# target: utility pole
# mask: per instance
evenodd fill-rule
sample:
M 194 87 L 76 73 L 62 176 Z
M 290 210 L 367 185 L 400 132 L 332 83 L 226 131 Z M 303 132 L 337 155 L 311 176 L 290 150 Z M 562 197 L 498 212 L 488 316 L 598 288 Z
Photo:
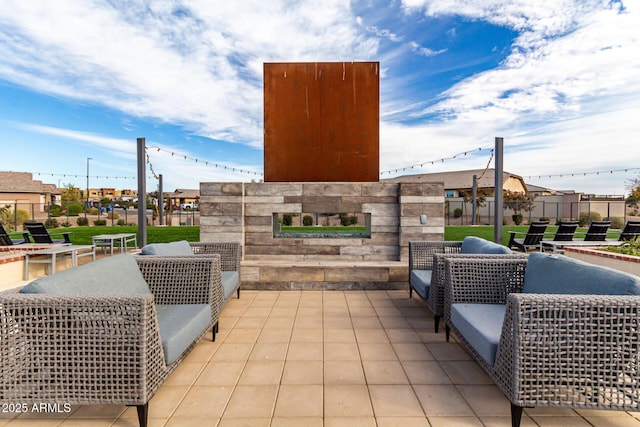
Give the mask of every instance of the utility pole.
M 503 214 L 504 216 L 503 201 L 503 137 L 495 137 L 495 147 L 494 151 L 495 159 L 495 170 L 494 199 L 495 203 L 494 210 L 494 242 L 502 245 L 503 237 Z
M 146 207 L 146 178 L 145 155 L 145 138 L 137 138 L 137 161 L 138 183 L 138 238 L 139 246 L 142 247 L 146 245 L 147 241 Z
M 86 192 L 87 190 L 86 199 L 86 204 L 84 212 L 84 216 L 86 220 L 87 216 L 87 211 L 89 207 L 89 161 L 93 159 L 91 158 L 87 158 L 87 167 L 86 186 Z

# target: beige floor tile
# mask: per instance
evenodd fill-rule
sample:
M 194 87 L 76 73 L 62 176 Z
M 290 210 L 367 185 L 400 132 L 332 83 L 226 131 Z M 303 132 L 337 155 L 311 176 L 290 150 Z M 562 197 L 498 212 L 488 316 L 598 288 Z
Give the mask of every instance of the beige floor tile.
M 287 361 L 284 366 L 284 370 L 281 382 L 283 384 L 323 384 L 323 361 Z
M 358 343 L 383 343 L 390 342 L 386 334 L 383 329 L 354 329 L 356 339 Z
M 212 342 L 209 333 L 207 336 L 202 338 L 196 346 L 192 350 L 184 360 L 186 362 L 207 362 L 211 359 L 213 355 L 220 345 L 223 340 L 221 338 L 220 340 L 216 339 L 216 342 Z
M 222 418 L 219 422 L 216 427 L 269 427 L 271 419 L 266 417 L 262 418 Z M 202 425 L 203 427 L 211 425 L 207 423 Z
M 330 317 L 349 317 L 349 312 L 348 308 L 346 304 L 340 306 L 336 306 L 332 304 L 328 306 L 326 304 L 323 308 L 323 315 L 325 318 Z
M 475 361 L 442 361 L 440 363 L 443 369 L 455 384 L 468 384 L 472 385 L 483 384 L 493 384 L 493 382 L 490 378 Z
M 186 395 L 184 399 L 177 408 L 174 414 L 172 414 L 172 418 L 188 418 L 192 417 L 203 418 L 220 418 L 233 391 L 233 386 L 193 386 Z
M 348 329 L 330 328 L 324 328 L 323 332 L 324 342 L 356 342 L 355 335 L 352 329 Z
M 322 328 L 323 323 L 322 320 L 322 316 L 307 316 L 303 317 L 297 316 L 294 321 L 294 328 Z
M 205 367 L 196 381 L 196 385 L 236 385 L 244 368 L 245 362 L 243 361 L 222 361 L 220 362 L 209 362 Z
M 229 333 L 224 339 L 224 343 L 255 343 L 261 331 L 261 328 L 249 328 L 245 329 L 233 328 Z
M 353 327 L 359 329 L 382 328 L 382 325 L 380 321 L 377 316 L 372 316 L 368 317 L 352 317 Z
M 291 342 L 302 343 L 306 342 L 310 342 L 321 343 L 323 339 L 323 329 L 320 327 L 310 328 L 306 328 L 295 326 L 293 330 L 291 338 Z
M 459 344 L 451 342 L 448 343 L 444 342 L 439 343 L 430 343 L 428 346 L 429 350 L 436 360 L 440 361 L 457 360 L 471 360 L 471 358 L 466 352 Z
M 408 324 L 413 328 L 418 331 L 425 331 L 434 332 L 434 318 L 425 316 L 421 316 L 419 317 L 405 317 Z M 441 326 L 444 330 L 443 322 L 441 320 Z
M 297 307 L 295 306 L 285 306 L 275 305 L 272 310 L 269 316 L 269 318 L 274 317 L 295 317 L 295 316 L 297 312 Z
M 393 343 L 392 345 L 399 360 L 404 361 L 430 361 L 434 360 L 433 356 L 432 356 L 427 347 L 424 343 Z
M 381 317 L 400 316 L 402 315 L 402 311 L 400 311 L 397 307 L 393 306 L 395 307 L 374 307 L 375 312 L 376 310 L 377 315 Z
M 295 316 L 269 316 L 266 321 L 263 327 L 264 330 L 273 329 L 292 329 L 294 324 Z
M 438 362 L 430 361 L 402 361 L 401 363 L 408 378 L 411 384 L 433 384 L 431 385 L 439 384 L 443 385 L 452 383 L 451 379 L 441 367 Z
M 476 415 L 481 416 L 501 416 L 510 414 L 510 402 L 502 392 L 494 384 L 489 385 L 458 385 L 458 389 L 468 403 L 473 409 Z
M 422 343 L 420 336 L 412 329 L 385 329 L 386 333 L 391 343 Z
M 302 427 L 300 426 L 309 427 L 323 427 L 323 417 L 290 417 L 282 418 L 274 417 L 270 427 Z
M 591 424 L 586 420 L 580 417 L 550 417 L 532 417 L 533 421 L 542 427 L 591 427 Z M 612 418 L 609 423 L 604 424 L 608 427 L 614 427 L 615 418 Z
M 257 341 L 259 343 L 289 343 L 292 331 L 291 332 L 291 328 L 281 329 L 283 328 L 264 328 L 260 334 Z
M 481 424 L 485 427 L 511 427 L 511 416 L 504 416 L 500 417 L 481 417 L 479 418 L 483 424 Z M 544 424 L 538 424 L 524 414 L 522 415 L 520 427 L 544 427 Z M 435 424 L 432 420 L 433 427 L 446 427 L 446 424 Z M 449 418 L 454 420 L 457 418 Z M 606 425 L 611 426 L 610 423 Z M 430 418 L 430 422 L 431 420 L 434 418 Z
M 435 416 L 462 416 L 464 417 L 475 416 L 474 412 L 454 385 L 414 385 L 414 389 L 425 413 L 428 417 Z
M 429 423 L 426 417 L 376 417 L 377 427 L 430 427 Z
M 156 418 L 169 418 L 180 403 L 189 390 L 189 386 L 177 386 L 163 385 L 158 391 L 149 404 L 149 417 Z
M 374 310 L 372 306 L 355 306 L 355 307 L 350 305 L 349 308 L 350 315 L 353 317 L 372 317 L 377 316 L 377 314 L 375 310 Z
M 316 360 L 320 361 L 323 360 L 323 343 L 291 343 L 288 350 L 287 357 L 287 361 L 303 361 Z
M 272 417 L 278 390 L 278 385 L 238 385 L 235 389 L 223 415 L 224 418 L 255 418 Z
M 340 360 L 360 360 L 360 353 L 359 355 L 358 347 L 356 343 L 324 343 L 324 360 L 329 360 L 333 361 Z
M 246 364 L 244 369 L 240 377 L 238 384 L 243 385 L 258 385 L 279 384 L 281 379 L 284 365 L 284 361 L 266 361 L 262 360 L 256 361 L 249 360 Z
M 175 370 L 167 379 L 165 383 L 169 385 L 190 385 L 194 384 L 196 380 L 206 365 L 206 362 L 189 362 L 185 361 L 181 362 Z
M 411 386 L 407 385 L 369 385 L 371 400 L 376 417 L 418 417 L 425 416 Z
M 249 355 L 253 348 L 253 344 L 243 343 L 223 343 L 214 354 L 211 360 L 214 361 L 242 361 L 248 359 Z
M 254 345 L 251 354 L 250 352 L 249 360 L 279 361 L 284 361 L 288 350 L 289 344 L 285 342 L 271 343 L 267 343 L 259 342 Z
M 41 418 L 53 420 L 63 418 L 108 418 L 116 418 L 122 415 L 126 411 L 126 406 L 120 405 L 80 405 L 72 407 L 72 413 L 48 413 L 44 411 L 41 412 L 32 410 L 33 406 L 29 404 L 29 412 L 23 414 L 20 418 L 35 420 Z
M 398 357 L 393 347 L 390 343 L 359 343 L 358 346 L 361 356 L 362 360 L 398 360 Z
M 376 427 L 376 418 L 372 417 L 325 417 L 324 427 Z
M 346 385 L 332 384 L 324 386 L 324 415 L 327 417 L 350 417 L 373 416 L 373 411 L 368 390 L 366 385 Z
M 586 415 L 584 418 L 594 427 L 636 427 L 640 426 L 640 421 L 625 413 L 625 416 L 621 417 L 617 417 L 612 415 L 604 416 L 590 416 Z
M 428 419 L 430 423 L 431 427 L 486 427 L 480 419 L 474 416 L 469 416 L 467 417 L 463 416 L 457 417 L 435 416 L 429 416 Z M 504 427 L 511 427 L 511 421 L 509 417 L 508 425 L 504 423 Z M 521 427 L 525 427 L 522 424 Z M 503 424 L 499 424 L 502 426 Z
M 409 328 L 413 328 L 406 319 L 404 316 L 399 315 L 397 316 L 383 316 L 379 317 L 380 322 L 385 329 L 392 329 L 396 328 L 400 329 Z
M 390 385 L 397 384 L 408 384 L 409 382 L 407 377 L 405 374 L 401 364 L 397 361 L 362 361 L 367 384 L 386 384 Z
M 351 329 L 352 325 L 351 318 L 348 316 L 341 317 L 335 316 L 337 317 L 324 317 L 323 322 L 323 327 L 326 329 L 345 329 L 343 328 Z
M 234 328 L 244 329 L 261 328 L 263 327 L 267 319 L 267 316 L 252 317 L 248 317 L 244 316 L 238 320 L 234 326 Z
M 324 361 L 324 384 L 365 384 L 366 382 L 361 361 Z
M 323 415 L 323 385 L 298 385 L 282 384 L 279 390 L 274 415 L 274 417 L 314 417 Z
M 297 312 L 297 317 L 312 317 L 316 318 L 321 317 L 323 312 L 321 305 L 316 304 L 309 306 L 303 306 L 301 302 Z

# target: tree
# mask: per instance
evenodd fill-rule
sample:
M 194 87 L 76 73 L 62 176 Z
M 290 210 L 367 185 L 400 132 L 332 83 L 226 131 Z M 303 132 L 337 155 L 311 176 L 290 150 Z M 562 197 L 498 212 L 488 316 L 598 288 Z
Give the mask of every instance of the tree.
M 508 190 L 505 190 L 503 194 L 504 204 L 504 209 L 511 209 L 514 213 L 511 217 L 518 226 L 522 221 L 522 212 L 528 212 L 533 209 L 535 196 L 520 192 L 516 192 Z
M 64 187 L 61 192 L 61 196 L 62 204 L 65 206 L 70 205 L 68 204 L 82 203 L 80 190 L 71 183 L 67 183 Z
M 628 197 L 626 199 L 627 206 L 637 209 L 640 207 L 640 176 L 632 179 L 627 180 L 627 188 L 630 192 Z

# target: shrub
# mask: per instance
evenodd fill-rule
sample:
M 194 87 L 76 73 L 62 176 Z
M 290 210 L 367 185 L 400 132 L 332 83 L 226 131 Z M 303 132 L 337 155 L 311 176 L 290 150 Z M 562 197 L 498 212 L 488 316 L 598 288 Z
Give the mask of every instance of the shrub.
M 107 223 L 108 222 L 104 219 L 97 219 L 99 220 L 94 220 L 93 223 L 96 226 L 105 226 Z
M 66 221 L 62 223 L 61 222 L 61 226 L 67 228 L 67 227 L 71 227 L 71 223 L 68 221 Z
M 77 220 L 77 225 L 80 226 L 88 226 L 89 224 L 89 222 L 87 218 L 83 217 L 78 217 Z
M 313 225 L 313 218 L 309 215 L 305 215 L 303 218 L 303 225 L 305 226 L 309 226 Z
M 455 208 L 454 211 L 454 215 L 453 213 L 454 218 L 458 218 L 462 217 L 463 212 L 461 208 Z
M 293 217 L 292 214 L 283 214 L 282 223 L 285 226 L 291 226 L 293 221 Z
M 523 215 L 521 214 L 522 213 L 512 214 L 512 218 L 515 225 L 519 225 L 522 224 L 523 220 Z
M 119 216 L 117 212 L 112 211 L 107 213 L 107 218 L 115 220 L 119 218 Z
M 83 206 L 79 204 L 70 204 L 67 208 L 68 215 L 71 216 L 77 216 L 81 213 L 83 212 Z
M 548 217 L 541 217 L 540 216 L 539 221 L 545 221 L 550 222 L 550 218 Z
M 47 229 L 58 228 L 59 226 L 59 225 L 58 221 L 54 218 L 48 218 L 44 223 L 44 224 Z
M 588 226 L 591 221 L 601 221 L 602 217 L 600 213 L 594 211 L 590 211 L 588 212 L 584 211 L 579 213 L 579 225 L 580 227 L 584 227 Z
M 97 215 L 98 213 L 99 212 L 97 208 L 88 208 L 87 210 L 87 214 L 92 215 Z
M 604 219 L 607 220 L 611 221 L 611 223 L 610 228 L 615 229 L 623 229 L 624 227 L 624 219 L 620 217 L 609 217 Z
M 124 219 L 120 219 L 117 221 L 117 225 L 120 226 L 125 226 L 126 224 L 125 220 Z
M 60 205 L 55 204 L 51 204 L 49 207 L 49 215 L 52 217 L 58 217 L 62 215 L 62 209 Z

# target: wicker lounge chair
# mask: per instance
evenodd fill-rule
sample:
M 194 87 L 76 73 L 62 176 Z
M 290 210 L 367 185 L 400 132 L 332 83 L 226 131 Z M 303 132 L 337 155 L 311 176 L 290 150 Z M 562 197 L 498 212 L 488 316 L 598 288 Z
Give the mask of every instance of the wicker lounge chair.
M 0 223 L 0 246 L 8 246 L 21 244 L 25 243 L 29 243 L 28 233 L 22 233 L 23 235 L 22 239 L 16 239 L 12 238 L 10 234 L 6 231 L 2 223 Z
M 445 292 L 445 319 L 447 327 L 511 402 L 512 427 L 519 427 L 523 408 L 541 406 L 638 411 L 640 406 L 640 332 L 636 326 L 640 315 L 640 277 L 575 260 L 555 254 L 532 253 L 527 260 L 446 259 L 445 266 L 447 277 Z
M 223 299 L 219 256 L 163 257 L 159 256 L 135 257 L 129 254 L 121 254 L 38 279 L 24 287 L 0 292 L 0 402 L 63 402 L 72 405 L 109 404 L 136 406 L 141 427 L 147 426 L 148 403 L 163 383 L 207 331 L 215 331 Z
M 544 237 L 545 232 L 549 222 L 547 221 L 533 221 L 530 225 L 526 235 L 522 238 L 516 238 L 517 235 L 522 235 L 523 233 L 513 231 L 509 231 L 510 235 L 510 238 L 507 246 L 512 249 L 516 249 L 525 252 L 531 249 L 535 249 L 539 248 L 541 242 Z
M 30 222 L 26 222 L 22 225 L 24 225 L 25 229 L 28 230 L 29 234 L 35 243 L 44 244 L 55 244 L 53 243 L 71 244 L 70 236 L 71 232 L 67 232 L 55 233 L 63 236 L 63 239 L 53 239 L 51 235 L 46 228 L 43 223 Z

